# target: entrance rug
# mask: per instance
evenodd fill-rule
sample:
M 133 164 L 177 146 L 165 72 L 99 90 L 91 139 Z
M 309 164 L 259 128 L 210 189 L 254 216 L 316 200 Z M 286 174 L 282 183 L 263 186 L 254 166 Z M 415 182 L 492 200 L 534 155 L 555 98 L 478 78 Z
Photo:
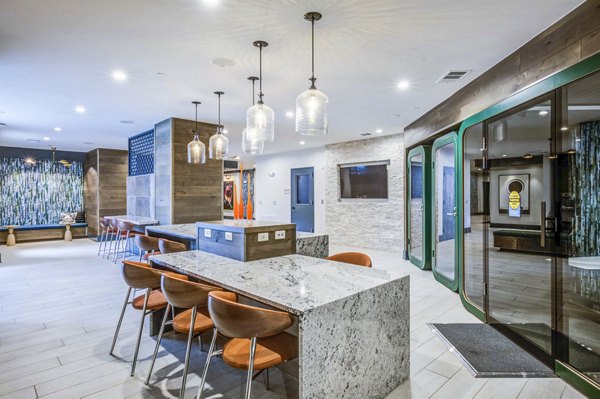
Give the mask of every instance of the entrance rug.
M 525 351 L 490 325 L 481 323 L 464 323 L 460 324 L 454 323 L 446 324 L 430 323 L 430 325 L 438 334 L 454 351 L 475 376 L 488 378 L 499 377 L 555 377 L 554 371 Z

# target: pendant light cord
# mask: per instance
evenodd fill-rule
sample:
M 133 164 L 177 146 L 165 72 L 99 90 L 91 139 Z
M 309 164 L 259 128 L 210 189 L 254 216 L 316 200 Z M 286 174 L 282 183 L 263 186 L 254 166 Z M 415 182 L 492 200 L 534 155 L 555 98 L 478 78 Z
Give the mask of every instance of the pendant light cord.
M 258 104 L 263 104 L 263 100 L 262 99 L 263 95 L 262 90 L 262 50 L 263 46 L 262 43 L 259 47 L 259 100 Z
M 198 104 L 195 104 L 195 129 L 194 134 L 197 135 L 197 122 L 198 124 L 197 117 L 197 110 Z
M 314 28 L 315 20 L 314 15 L 312 18 L 311 16 L 312 34 L 312 44 L 311 42 L 312 50 L 312 75 L 311 79 L 310 79 L 312 83 L 311 85 L 311 89 L 316 89 L 315 84 L 314 84 L 316 80 L 314 72 L 315 66 L 314 68 L 315 63 L 314 40 Z

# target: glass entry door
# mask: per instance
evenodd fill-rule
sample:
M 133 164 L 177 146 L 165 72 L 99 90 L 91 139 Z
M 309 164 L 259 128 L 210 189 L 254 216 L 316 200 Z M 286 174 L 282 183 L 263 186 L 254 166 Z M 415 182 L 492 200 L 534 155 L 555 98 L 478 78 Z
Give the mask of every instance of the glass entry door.
M 498 325 L 519 339 L 542 359 L 550 364 L 553 345 L 553 270 L 555 266 L 554 257 L 554 194 L 553 185 L 554 163 L 557 158 L 553 136 L 553 116 L 550 97 L 533 102 L 487 122 L 483 153 L 483 176 L 489 187 L 486 200 L 488 204 L 487 215 L 487 286 L 486 309 L 489 323 Z
M 456 199 L 456 156 L 455 156 L 457 137 L 456 133 L 451 133 L 435 141 L 432 147 L 432 185 L 433 199 L 432 206 L 433 210 L 432 235 L 433 248 L 432 263 L 432 268 L 435 278 L 455 292 L 458 287 L 458 276 L 456 256 L 457 217 L 458 213 Z

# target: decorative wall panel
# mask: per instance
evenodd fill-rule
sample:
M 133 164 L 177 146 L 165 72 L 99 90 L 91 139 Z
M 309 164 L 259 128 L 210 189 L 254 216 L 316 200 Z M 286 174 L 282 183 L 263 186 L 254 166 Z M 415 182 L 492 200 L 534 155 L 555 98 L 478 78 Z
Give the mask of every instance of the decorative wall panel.
M 39 225 L 60 223 L 60 212 L 70 212 L 83 211 L 83 165 L 79 162 L 72 162 L 70 167 L 48 160 L 38 161 L 34 164 L 30 164 L 21 159 L 15 158 L 0 158 L 0 225 Z
M 129 138 L 129 176 L 136 176 L 154 173 L 154 131 L 153 129 Z

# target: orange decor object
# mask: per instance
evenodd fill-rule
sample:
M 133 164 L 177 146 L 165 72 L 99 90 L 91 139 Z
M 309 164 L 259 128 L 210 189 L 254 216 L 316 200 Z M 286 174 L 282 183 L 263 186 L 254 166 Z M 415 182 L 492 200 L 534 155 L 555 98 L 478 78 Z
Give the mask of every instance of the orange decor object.
M 253 220 L 253 210 L 251 194 L 251 174 L 248 174 L 248 180 L 247 187 L 248 193 L 247 197 L 246 214 L 246 219 L 249 220 Z
M 233 212 L 234 220 L 237 220 L 238 218 L 238 204 L 236 192 L 236 186 L 234 182 L 233 187 L 233 198 L 232 202 L 233 206 Z
M 244 164 L 240 163 L 240 173 L 239 182 L 240 192 L 238 205 L 239 211 L 238 215 L 238 219 L 244 219 L 244 203 L 243 196 L 244 192 L 243 185 L 243 165 Z

